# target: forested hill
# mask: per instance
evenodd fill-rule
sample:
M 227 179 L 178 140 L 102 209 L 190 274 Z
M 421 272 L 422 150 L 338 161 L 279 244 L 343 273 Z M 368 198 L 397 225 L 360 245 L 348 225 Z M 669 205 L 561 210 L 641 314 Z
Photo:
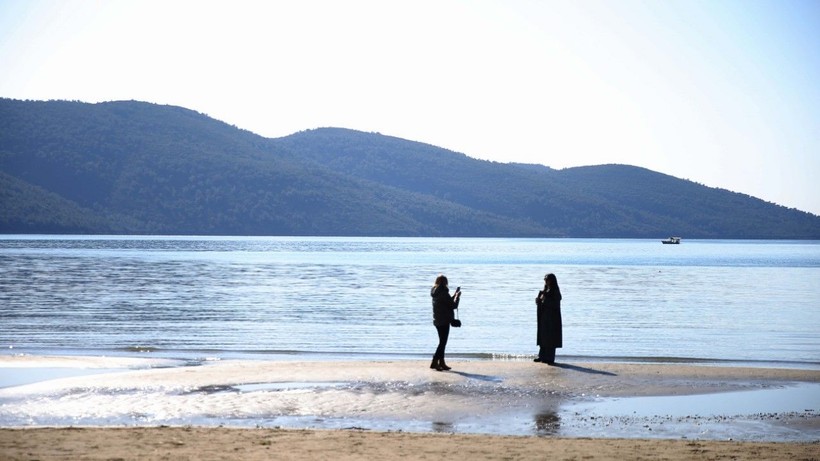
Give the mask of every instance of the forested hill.
M 556 170 L 543 166 L 487 162 L 433 146 L 383 135 L 336 128 L 313 129 L 277 139 L 264 138 L 187 109 L 132 101 L 94 104 L 60 101 L 21 101 L 0 98 L 0 233 L 19 233 L 409 236 L 597 237 L 660 238 L 675 234 L 688 238 L 820 239 L 820 217 L 741 194 L 709 187 L 637 167 L 622 165 L 594 166 Z

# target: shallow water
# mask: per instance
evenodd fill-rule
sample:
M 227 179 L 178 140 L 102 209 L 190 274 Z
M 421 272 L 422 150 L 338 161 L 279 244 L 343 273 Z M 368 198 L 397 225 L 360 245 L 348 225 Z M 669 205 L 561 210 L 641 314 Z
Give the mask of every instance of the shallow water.
M 683 397 L 677 396 L 657 396 L 602 399 L 594 402 L 574 404 L 574 411 L 579 412 L 591 411 L 602 416 L 632 415 L 642 417 L 662 415 L 673 417 L 686 417 L 694 414 L 704 416 L 728 416 L 758 413 L 800 412 L 816 410 L 820 404 L 820 384 L 806 383 L 799 383 L 791 385 L 747 391 L 692 395 Z
M 7 387 L 19 386 L 28 384 L 70 377 L 87 376 L 97 374 L 102 374 L 123 371 L 123 369 L 113 369 L 97 368 L 93 369 L 58 367 L 31 367 L 23 369 L 15 368 L 0 368 L 0 389 Z
M 437 274 L 445 272 L 464 293 L 460 313 L 465 327 L 451 331 L 448 353 L 462 357 L 525 357 L 536 353 L 534 299 L 546 271 L 557 273 L 563 292 L 564 347 L 558 355 L 575 358 L 662 359 L 674 358 L 786 363 L 820 365 L 820 283 L 820 244 L 812 241 L 685 241 L 680 245 L 661 245 L 658 240 L 323 238 L 0 236 L 0 353 L 155 354 L 193 360 L 261 355 L 393 357 L 426 357 L 435 349 L 436 334 L 431 324 L 429 287 Z
M 719 439 L 750 440 L 820 441 L 820 383 L 795 383 L 772 388 L 682 396 L 659 396 L 597 399 L 591 402 L 578 402 L 566 406 L 565 411 L 573 416 L 567 434 L 601 437 L 635 436 L 665 438 L 676 437 Z

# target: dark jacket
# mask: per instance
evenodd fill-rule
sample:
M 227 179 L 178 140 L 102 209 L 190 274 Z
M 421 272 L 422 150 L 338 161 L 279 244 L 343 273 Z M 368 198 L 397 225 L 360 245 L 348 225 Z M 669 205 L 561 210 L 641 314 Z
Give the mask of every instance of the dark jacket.
M 536 299 L 537 309 L 537 345 L 545 347 L 549 347 L 562 348 L 562 342 L 561 296 L 560 289 L 554 288 L 548 291 L 545 286 L 544 291 L 539 291 L 539 295 Z
M 458 306 L 458 302 L 455 301 L 453 296 L 450 296 L 448 287 L 444 285 L 436 285 L 431 288 L 431 292 L 433 312 L 433 322 L 435 326 L 440 326 L 449 325 L 454 318 L 454 311 Z

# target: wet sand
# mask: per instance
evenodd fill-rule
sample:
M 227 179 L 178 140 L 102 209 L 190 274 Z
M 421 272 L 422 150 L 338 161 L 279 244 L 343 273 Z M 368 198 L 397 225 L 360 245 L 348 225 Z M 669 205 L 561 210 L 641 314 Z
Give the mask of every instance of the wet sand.
M 89 377 L 81 376 L 38 382 L 18 387 L 25 392 L 36 392 L 41 389 L 55 390 L 92 384 L 97 387 L 207 387 L 296 382 L 341 382 L 473 385 L 502 383 L 508 387 L 541 390 L 551 394 L 617 396 L 683 395 L 746 389 L 789 382 L 820 382 L 820 370 L 787 368 L 699 365 L 680 363 L 583 362 L 558 364 L 551 366 L 526 360 L 489 360 L 447 361 L 454 368 L 446 373 L 428 369 L 429 362 L 410 360 L 352 361 L 299 361 L 231 360 L 204 362 L 195 366 L 185 366 L 171 359 L 149 359 L 120 357 L 0 355 L 0 369 L 13 369 L 25 374 L 27 369 L 57 368 L 94 370 L 98 369 L 119 371 Z
M 615 363 L 560 363 L 553 367 L 522 360 L 452 361 L 452 372 L 434 372 L 423 361 L 267 361 L 237 360 L 209 362 L 198 366 L 181 366 L 165 361 L 121 361 L 117 358 L 0 356 L 0 370 L 24 373 L 37 369 L 82 368 L 93 374 L 58 378 L 0 389 L 0 400 L 17 402 L 0 408 L 0 418 L 14 410 L 36 422 L 0 429 L 0 459 L 358 459 L 369 458 L 542 459 L 820 459 L 820 401 L 799 402 L 800 412 L 774 412 L 746 417 L 711 417 L 694 412 L 675 419 L 667 416 L 612 418 L 571 409 L 603 399 L 722 395 L 820 383 L 820 370 L 732 367 L 679 364 Z M 508 436 L 508 426 L 517 424 L 527 436 Z M 784 442 L 766 437 L 772 433 L 786 434 Z M 725 434 L 740 434 L 742 442 L 726 440 Z M 139 426 L 131 427 L 37 427 L 42 426 Z M 147 368 L 110 371 L 132 366 Z

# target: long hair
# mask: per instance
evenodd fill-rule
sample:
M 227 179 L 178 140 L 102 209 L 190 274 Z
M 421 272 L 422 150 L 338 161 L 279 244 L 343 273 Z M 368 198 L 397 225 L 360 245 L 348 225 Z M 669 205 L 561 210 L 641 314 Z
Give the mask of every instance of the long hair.
M 435 279 L 434 286 L 446 286 L 448 285 L 448 281 L 447 277 L 442 274 L 441 274 Z
M 557 280 L 556 276 L 552 273 L 548 273 L 545 277 L 545 284 L 548 288 L 553 289 L 554 289 L 560 292 L 560 289 Z

